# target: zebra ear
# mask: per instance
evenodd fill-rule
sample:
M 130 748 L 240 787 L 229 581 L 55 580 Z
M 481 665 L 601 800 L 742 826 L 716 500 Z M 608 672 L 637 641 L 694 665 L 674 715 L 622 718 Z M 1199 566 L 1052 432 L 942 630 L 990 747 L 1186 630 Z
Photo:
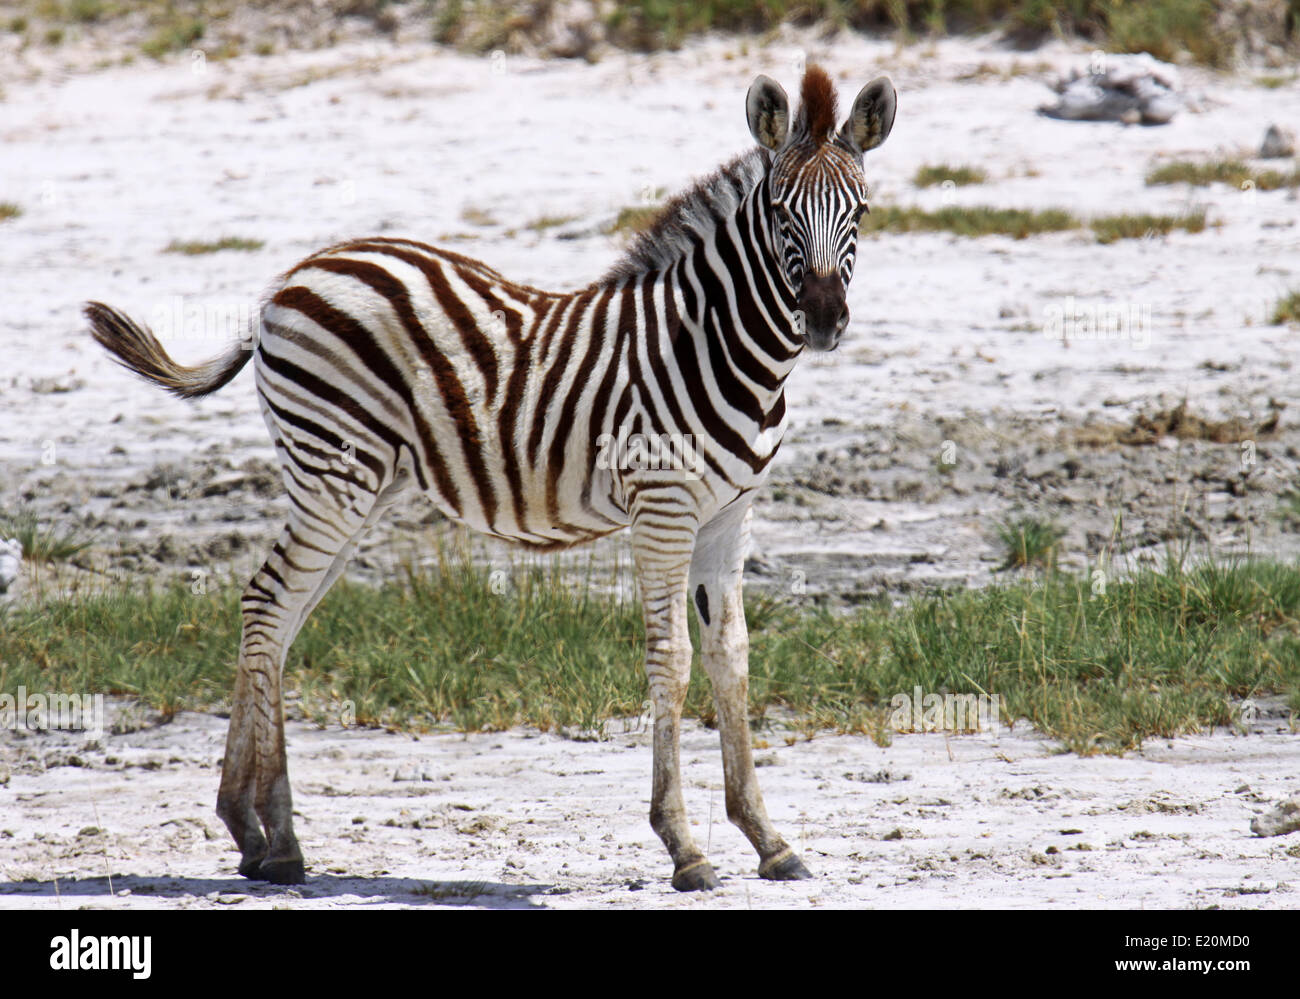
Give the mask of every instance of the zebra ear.
M 889 135 L 894 123 L 896 108 L 896 91 L 889 78 L 882 76 L 867 84 L 859 93 L 854 102 L 851 112 L 840 130 L 839 138 L 861 154 L 880 145 Z
M 779 150 L 784 144 L 788 135 L 789 107 L 787 95 L 779 83 L 764 75 L 759 75 L 749 89 L 746 101 L 746 112 L 749 129 L 757 142 L 762 146 L 773 151 Z

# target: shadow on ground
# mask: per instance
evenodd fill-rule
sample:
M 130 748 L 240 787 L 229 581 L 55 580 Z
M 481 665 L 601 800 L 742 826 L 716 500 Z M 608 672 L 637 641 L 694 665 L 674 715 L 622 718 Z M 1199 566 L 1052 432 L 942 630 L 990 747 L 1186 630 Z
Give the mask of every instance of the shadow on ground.
M 537 909 L 547 907 L 534 897 L 565 892 L 549 884 L 518 885 L 481 881 L 430 881 L 408 878 L 377 877 L 369 878 L 324 874 L 309 877 L 306 883 L 291 888 L 248 881 L 239 877 L 222 878 L 140 877 L 130 875 L 45 881 L 0 882 L 0 896 L 26 896 L 36 900 L 62 899 L 70 906 L 82 907 L 100 900 L 109 904 L 130 898 L 134 908 L 153 898 L 160 902 L 192 897 L 196 903 L 205 901 L 238 906 L 244 902 L 266 900 L 289 905 L 300 899 L 348 898 L 352 902 L 379 904 L 390 903 L 465 906 L 495 909 Z M 130 896 L 119 896 L 123 890 L 130 890 Z

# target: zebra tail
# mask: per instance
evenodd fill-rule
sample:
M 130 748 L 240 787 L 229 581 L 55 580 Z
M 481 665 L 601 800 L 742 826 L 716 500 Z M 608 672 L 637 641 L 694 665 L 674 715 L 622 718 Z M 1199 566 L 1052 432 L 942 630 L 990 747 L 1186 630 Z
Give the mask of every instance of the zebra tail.
M 183 366 L 174 361 L 151 331 L 114 308 L 98 302 L 88 302 L 82 312 L 90 324 L 92 337 L 113 355 L 118 362 L 135 373 L 183 398 L 198 398 L 217 391 L 234 378 L 252 356 L 252 350 L 238 343 L 228 352 L 194 367 Z

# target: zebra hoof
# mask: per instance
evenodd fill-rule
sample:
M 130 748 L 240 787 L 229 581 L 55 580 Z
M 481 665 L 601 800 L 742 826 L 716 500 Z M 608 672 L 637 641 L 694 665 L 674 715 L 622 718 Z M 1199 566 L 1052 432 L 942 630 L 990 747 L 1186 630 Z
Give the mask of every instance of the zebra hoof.
M 677 869 L 674 873 L 672 880 L 672 885 L 676 890 L 684 892 L 712 890 L 720 887 L 720 881 L 708 861 L 702 858 Z
M 242 857 L 238 869 L 238 873 L 245 878 L 256 880 L 262 878 L 260 871 L 261 866 L 265 859 L 265 854 L 253 856 L 246 856 Z
M 758 873 L 763 879 L 778 881 L 807 880 L 813 877 L 797 855 L 787 849 L 760 865 Z
M 305 871 L 302 859 L 285 859 L 272 861 L 262 861 L 258 868 L 256 877 L 274 884 L 300 884 L 305 882 Z

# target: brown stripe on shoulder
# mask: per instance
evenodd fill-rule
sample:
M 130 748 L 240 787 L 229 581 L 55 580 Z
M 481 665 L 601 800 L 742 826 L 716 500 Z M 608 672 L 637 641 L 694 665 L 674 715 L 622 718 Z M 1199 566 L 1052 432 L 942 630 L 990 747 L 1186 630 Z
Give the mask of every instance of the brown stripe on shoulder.
M 795 130 L 803 133 L 817 145 L 821 145 L 830 138 L 837 121 L 836 93 L 832 81 L 820 66 L 811 63 L 806 69 L 801 88 L 801 104 Z

